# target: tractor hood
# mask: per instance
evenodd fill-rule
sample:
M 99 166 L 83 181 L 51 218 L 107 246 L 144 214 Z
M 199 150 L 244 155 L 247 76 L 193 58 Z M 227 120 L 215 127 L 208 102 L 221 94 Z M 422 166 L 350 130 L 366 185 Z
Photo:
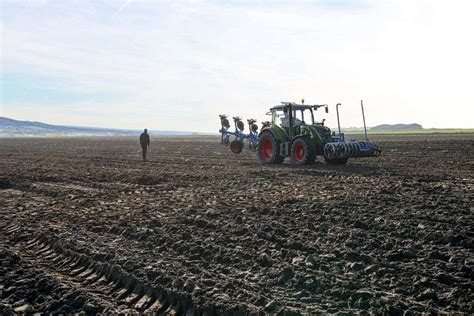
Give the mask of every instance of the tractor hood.
M 295 136 L 310 136 L 316 144 L 323 144 L 329 141 L 331 137 L 331 131 L 328 127 L 314 124 L 310 125 L 303 124 L 299 126 L 299 130 Z M 260 132 L 261 133 L 266 130 L 270 130 L 276 139 L 281 141 L 285 141 L 289 140 L 287 131 L 279 125 L 273 125 L 262 129 Z
M 323 144 L 327 142 L 330 138 L 331 133 L 330 129 L 324 126 L 318 125 L 304 125 L 300 126 L 300 135 L 306 135 L 310 136 L 314 143 L 319 144 Z

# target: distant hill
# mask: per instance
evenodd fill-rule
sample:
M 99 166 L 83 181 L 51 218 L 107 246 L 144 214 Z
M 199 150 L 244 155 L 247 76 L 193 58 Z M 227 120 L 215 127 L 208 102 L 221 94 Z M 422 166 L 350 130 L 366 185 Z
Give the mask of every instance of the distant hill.
M 52 125 L 40 122 L 32 121 L 20 121 L 4 117 L 0 117 L 0 137 L 31 136 L 135 136 L 141 132 L 141 130 L 115 129 L 70 126 L 56 125 Z M 206 134 L 186 131 L 166 131 L 152 130 L 148 132 L 152 135 L 165 136 L 205 135 Z
M 375 126 L 370 128 L 370 131 L 383 132 L 407 131 L 419 131 L 423 130 L 423 129 L 422 125 L 415 123 L 411 124 L 392 124 L 394 125 L 388 124 L 383 124 Z

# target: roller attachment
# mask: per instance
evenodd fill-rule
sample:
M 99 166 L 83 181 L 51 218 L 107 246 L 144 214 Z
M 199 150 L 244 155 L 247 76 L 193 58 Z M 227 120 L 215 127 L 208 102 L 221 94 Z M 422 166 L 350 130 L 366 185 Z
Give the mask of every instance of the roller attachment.
M 324 156 L 329 160 L 331 160 L 335 158 L 336 154 L 336 147 L 337 143 L 327 143 L 324 148 Z
M 343 159 L 361 157 L 375 157 L 380 155 L 381 151 L 376 144 L 369 142 L 360 142 L 353 141 L 349 142 L 333 142 L 327 143 L 324 147 L 324 154 L 325 158 L 329 160 L 338 159 Z
M 336 157 L 340 159 L 343 159 L 349 157 L 349 151 L 348 144 L 346 143 L 341 143 L 343 142 L 336 144 Z

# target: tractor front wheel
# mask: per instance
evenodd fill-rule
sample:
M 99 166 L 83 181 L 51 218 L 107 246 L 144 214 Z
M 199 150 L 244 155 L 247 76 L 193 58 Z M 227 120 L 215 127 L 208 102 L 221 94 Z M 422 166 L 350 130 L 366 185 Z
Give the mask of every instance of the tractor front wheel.
M 240 141 L 236 139 L 230 143 L 230 147 L 231 151 L 235 154 L 240 154 L 242 152 L 243 146 L 243 142 Z
M 265 164 L 281 164 L 285 158 L 279 155 L 279 143 L 271 133 L 267 131 L 263 131 L 258 140 L 257 150 L 258 156 L 261 162 Z
M 300 165 L 304 165 L 313 164 L 315 160 L 316 154 L 316 148 L 314 144 L 309 137 L 296 138 L 298 139 L 293 141 L 291 149 L 291 160 L 293 164 Z

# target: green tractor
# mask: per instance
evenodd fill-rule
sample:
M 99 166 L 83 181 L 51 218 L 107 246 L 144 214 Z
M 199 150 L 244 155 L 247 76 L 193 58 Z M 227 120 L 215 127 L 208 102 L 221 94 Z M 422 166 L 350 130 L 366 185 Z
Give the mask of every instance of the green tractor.
M 339 119 L 339 104 L 336 105 L 338 128 L 338 135 L 323 124 L 325 120 L 316 123 L 313 112 L 323 107 L 328 114 L 328 105 L 305 105 L 303 99 L 301 105 L 293 102 L 281 102 L 281 105 L 272 107 L 267 114 L 271 116 L 271 121 L 263 122 L 262 130 L 258 133 L 258 127 L 255 120 L 248 120 L 250 133 L 244 134 L 244 125 L 240 117 L 234 117 L 235 132 L 229 131 L 230 125 L 226 115 L 220 115 L 221 123 L 221 143 L 225 145 L 229 144 L 233 153 L 238 154 L 242 151 L 244 139 L 248 139 L 250 148 L 256 150 L 260 161 L 266 164 L 282 164 L 286 156 L 290 158 L 292 163 L 296 165 L 304 165 L 313 164 L 317 156 L 323 156 L 327 164 L 346 164 L 349 158 L 364 157 L 372 157 L 380 155 L 381 151 L 375 143 L 369 142 L 365 125 L 365 119 L 362 100 L 361 103 L 362 113 L 364 121 L 365 141 L 347 140 L 341 131 Z M 232 142 L 228 141 L 231 136 L 236 137 Z
M 293 102 L 282 102 L 282 104 L 271 108 L 268 114 L 272 117 L 271 122 L 265 122 L 260 132 L 257 148 L 258 157 L 264 164 L 279 164 L 283 162 L 284 158 L 289 156 L 293 164 L 301 165 L 314 163 L 315 159 L 317 155 L 324 155 L 324 147 L 326 143 L 330 142 L 332 138 L 330 129 L 324 125 L 324 119 L 320 122 L 315 121 L 313 112 L 322 107 L 328 112 L 328 105 L 311 105 L 297 104 Z M 347 162 L 347 158 L 340 159 L 336 157 L 331 160 L 326 159 L 328 163 L 343 164 Z

